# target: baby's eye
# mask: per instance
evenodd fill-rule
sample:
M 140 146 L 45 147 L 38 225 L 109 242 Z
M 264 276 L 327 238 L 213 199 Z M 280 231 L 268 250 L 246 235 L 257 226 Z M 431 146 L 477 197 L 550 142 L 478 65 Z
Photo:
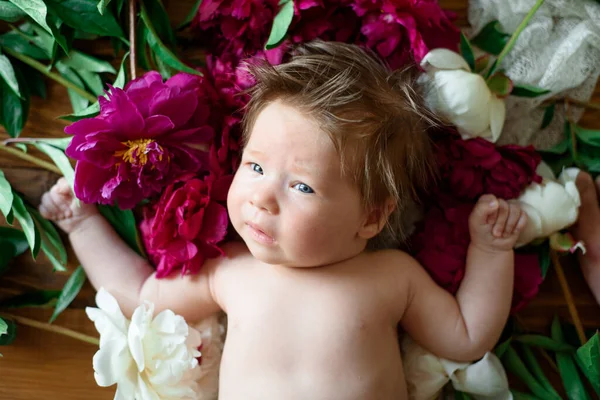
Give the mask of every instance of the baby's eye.
M 263 170 L 261 166 L 255 163 L 251 163 L 250 166 L 253 171 L 262 175 L 263 174 Z
M 299 191 L 306 194 L 310 194 L 314 193 L 314 191 L 311 187 L 307 185 L 302 183 L 299 183 L 295 185 L 292 187 Z

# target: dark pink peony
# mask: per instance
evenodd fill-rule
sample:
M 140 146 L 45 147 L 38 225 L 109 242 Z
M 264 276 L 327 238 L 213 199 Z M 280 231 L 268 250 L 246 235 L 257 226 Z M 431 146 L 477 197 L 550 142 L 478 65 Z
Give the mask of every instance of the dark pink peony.
M 164 83 L 158 72 L 150 72 L 128 83 L 124 89 L 111 88 L 106 97 L 99 97 L 100 113 L 97 117 L 80 120 L 65 128 L 65 133 L 75 135 L 65 153 L 77 161 L 75 172 L 75 193 L 78 198 L 87 203 L 112 204 L 116 203 L 123 209 L 134 207 L 141 200 L 159 193 L 168 185 L 183 175 L 206 170 L 209 144 L 215 133 L 210 124 L 210 102 L 215 96 L 203 77 L 181 73 L 174 76 Z
M 445 204 L 444 208 L 433 207 L 428 210 L 423 221 L 419 225 L 411 241 L 411 249 L 414 256 L 425 268 L 436 283 L 453 294 L 457 291 L 464 276 L 465 272 L 467 252 L 470 242 L 470 236 L 468 226 L 468 219 L 475 204 L 469 203 L 457 203 L 447 198 L 441 202 Z M 516 253 L 515 258 L 515 272 L 512 308 L 511 312 L 516 312 L 522 308 L 535 296 L 542 281 L 541 271 L 537 253 Z
M 515 253 L 515 274 L 513 298 L 511 313 L 517 312 L 526 306 L 537 294 L 540 286 L 543 281 L 541 269 L 539 262 L 539 257 L 537 253 Z
M 157 203 L 144 209 L 144 218 L 139 228 L 150 259 L 157 267 L 156 278 L 162 278 L 177 270 L 181 270 L 181 275 L 198 273 L 206 258 L 216 257 L 223 254 L 218 244 L 226 237 L 228 222 L 227 210 L 221 203 L 226 201 L 226 196 L 233 176 L 226 176 L 217 178 L 212 174 L 203 179 L 193 178 L 186 181 L 172 184 L 167 187 Z
M 542 178 L 537 175 L 536 170 L 541 158 L 532 146 L 524 147 L 514 145 L 504 146 L 497 146 L 481 138 L 463 140 L 458 136 L 445 131 L 442 135 L 435 137 L 436 156 L 441 174 L 441 184 L 438 191 L 451 194 L 458 199 L 469 200 L 474 200 L 483 194 L 490 193 L 504 199 L 516 198 L 531 182 L 540 182 Z
M 203 0 L 192 23 L 192 28 L 198 31 L 198 39 L 209 46 L 209 53 L 216 55 L 229 54 L 234 55 L 238 60 L 253 55 L 258 51 L 263 49 L 268 38 L 274 18 L 279 8 L 279 0 Z

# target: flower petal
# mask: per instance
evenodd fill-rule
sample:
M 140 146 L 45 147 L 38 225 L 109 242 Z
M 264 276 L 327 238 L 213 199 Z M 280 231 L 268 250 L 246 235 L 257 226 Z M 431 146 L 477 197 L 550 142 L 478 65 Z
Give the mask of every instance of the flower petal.
M 180 127 L 190 120 L 197 107 L 198 103 L 197 95 L 193 92 L 182 92 L 172 89 L 165 89 L 157 93 L 150 104 L 150 115 L 158 114 L 168 116 L 176 127 Z
M 174 129 L 175 126 L 171 119 L 164 115 L 153 115 L 145 120 L 145 132 L 144 137 L 150 138 L 161 135 L 169 131 Z
M 421 67 L 427 71 L 432 67 L 443 70 L 453 70 L 460 69 L 469 72 L 471 71 L 469 66 L 462 56 L 455 52 L 444 48 L 439 48 L 432 50 L 424 56 L 421 62 Z
M 492 95 L 490 99 L 489 108 L 490 106 L 490 127 L 492 136 L 489 140 L 494 143 L 497 141 L 501 134 L 505 120 L 506 114 L 506 106 L 504 100 Z
M 144 128 L 144 120 L 135 103 L 131 101 L 126 93 L 122 89 L 112 87 L 108 96 L 108 100 L 103 97 L 99 98 L 101 108 L 100 117 L 106 120 L 116 134 L 118 140 L 123 141 L 137 138 Z

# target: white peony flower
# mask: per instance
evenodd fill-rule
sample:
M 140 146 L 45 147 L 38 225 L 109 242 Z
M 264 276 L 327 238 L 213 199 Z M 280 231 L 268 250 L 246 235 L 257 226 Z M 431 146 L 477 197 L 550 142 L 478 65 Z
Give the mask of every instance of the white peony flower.
M 469 394 L 476 400 L 512 400 L 505 371 L 500 361 L 494 354 L 489 352 L 480 360 L 474 363 L 458 363 L 437 357 L 414 342 L 408 335 L 404 335 L 401 345 L 404 371 L 410 400 L 431 400 L 438 397 L 442 389 L 448 382 L 452 382 L 453 388 Z
M 200 333 L 187 325 L 183 318 L 169 310 L 163 311 L 153 318 L 154 304 L 147 303 L 136 308 L 130 321 L 125 318 L 115 298 L 101 287 L 96 296 L 97 308 L 87 307 L 86 312 L 100 334 L 100 348 L 93 358 L 94 375 L 98 385 L 104 387 L 118 384 L 114 400 L 157 400 L 198 399 L 196 381 L 199 371 L 197 357 L 201 357 L 198 348 L 201 344 Z
M 496 142 L 500 135 L 504 124 L 506 112 L 505 102 L 490 91 L 483 77 L 471 71 L 466 61 L 458 54 L 447 49 L 440 48 L 432 50 L 426 54 L 421 63 L 421 67 L 426 71 L 432 86 L 432 93 L 428 94 L 428 102 L 433 110 L 447 118 L 451 123 L 455 125 L 464 139 L 477 137 L 481 137 L 491 142 Z
M 516 247 L 525 245 L 536 239 L 547 237 L 575 223 L 578 217 L 580 198 L 575 182 L 580 169 L 574 168 L 568 168 L 563 171 L 557 180 L 545 173 L 539 173 L 544 177 L 541 184 L 535 183 L 530 184 L 517 200 L 528 216 L 528 221 L 517 242 Z M 549 170 L 543 162 L 538 169 L 538 173 Z

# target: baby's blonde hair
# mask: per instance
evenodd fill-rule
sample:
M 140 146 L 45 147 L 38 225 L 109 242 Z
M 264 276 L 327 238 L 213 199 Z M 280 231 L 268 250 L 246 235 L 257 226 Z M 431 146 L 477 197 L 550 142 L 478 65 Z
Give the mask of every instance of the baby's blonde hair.
M 250 98 L 243 123 L 244 143 L 248 139 L 258 114 L 271 102 L 280 101 L 297 109 L 316 120 L 322 130 L 328 134 L 340 156 L 342 174 L 358 186 L 365 209 L 384 215 L 390 198 L 395 208 L 388 218 L 382 233 L 368 243 L 370 248 L 394 247 L 403 242 L 408 233 L 406 218 L 419 194 L 433 176 L 432 147 L 425 129 L 436 122 L 423 106 L 422 97 L 416 88 L 414 68 L 390 72 L 378 58 L 357 46 L 335 42 L 315 41 L 298 47 L 291 61 L 274 67 L 266 63 L 249 63 L 247 67 L 256 80 L 256 85 L 249 90 Z

